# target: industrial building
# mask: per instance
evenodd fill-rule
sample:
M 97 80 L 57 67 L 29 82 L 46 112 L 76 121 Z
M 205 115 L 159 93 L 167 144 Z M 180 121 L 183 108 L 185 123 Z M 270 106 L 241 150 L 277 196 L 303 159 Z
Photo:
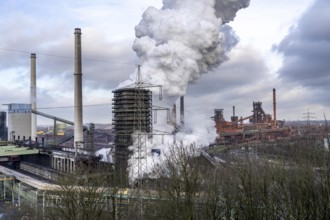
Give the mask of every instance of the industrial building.
M 30 104 L 12 103 L 13 104 L 8 104 L 8 134 L 9 140 L 14 140 L 15 138 L 19 140 L 28 139 L 31 137 L 31 106 Z
M 74 31 L 74 53 L 75 57 L 74 62 L 74 122 L 68 120 L 41 112 L 37 108 L 37 81 L 37 60 L 36 54 L 32 53 L 30 57 L 31 63 L 31 81 L 30 104 L 14 103 L 8 105 L 8 130 L 6 133 L 10 142 L 2 142 L 7 147 L 2 147 L 2 151 L 0 151 L 0 157 L 3 165 L 9 165 L 4 162 L 10 162 L 13 168 L 36 175 L 49 181 L 57 180 L 61 176 L 75 171 L 78 165 L 90 163 L 103 163 L 105 158 L 98 154 L 99 150 L 104 147 L 111 148 L 110 152 L 114 154 L 114 161 L 108 162 L 108 166 L 113 167 L 119 181 L 122 186 L 128 186 L 128 173 L 127 175 L 128 161 L 133 151 L 128 149 L 134 142 L 132 135 L 137 132 L 150 137 L 152 130 L 152 93 L 147 87 L 158 87 L 152 85 L 144 84 L 140 77 L 140 71 L 138 80 L 132 85 L 112 91 L 114 95 L 113 102 L 113 126 L 114 134 L 113 145 L 105 144 L 95 145 L 94 140 L 95 130 L 93 126 L 88 127 L 83 125 L 82 81 L 81 36 L 81 29 L 77 28 Z M 37 132 L 37 115 L 51 119 L 55 122 L 52 131 Z M 62 127 L 68 125 L 73 127 L 73 133 L 66 132 L 60 136 L 58 122 L 60 122 Z M 4 128 L 2 130 L 6 128 L 6 115 L 5 111 L 2 115 Z M 6 153 L 10 147 L 12 154 Z
M 45 206 L 47 198 L 53 199 L 45 192 L 56 187 L 53 183 L 62 176 L 75 172 L 78 166 L 88 164 L 101 164 L 111 169 L 107 169 L 117 180 L 118 187 L 130 187 L 128 172 L 129 165 L 128 161 L 132 158 L 133 151 L 138 152 L 137 156 L 133 159 L 138 161 L 133 170 L 139 173 L 138 178 L 145 178 L 140 174 L 144 172 L 145 161 L 147 152 L 143 143 L 139 142 L 139 137 L 149 138 L 153 138 L 153 123 L 157 118 L 153 116 L 153 94 L 150 88 L 160 87 L 159 98 L 161 99 L 161 86 L 143 83 L 140 74 L 140 68 L 138 68 L 137 79 L 135 83 L 113 91 L 112 115 L 113 137 L 113 145 L 104 144 L 114 151 L 114 161 L 105 163 L 97 152 L 101 148 L 94 145 L 94 137 L 95 131 L 93 126 L 87 127 L 83 125 L 82 79 L 81 38 L 81 30 L 77 27 L 74 32 L 75 37 L 74 58 L 74 122 L 40 112 L 37 108 L 36 89 L 36 54 L 31 54 L 31 90 L 30 97 L 31 103 L 27 104 L 16 103 L 8 104 L 8 131 L 5 132 L 6 112 L 0 114 L 0 138 L 5 139 L 3 133 L 7 133 L 8 139 L 13 143 L 3 142 L 4 146 L 0 146 L 0 173 L 5 174 L 4 181 L 11 181 L 15 179 L 27 189 L 22 197 L 32 198 L 36 204 L 41 203 Z M 247 117 L 239 117 L 235 115 L 235 107 L 233 107 L 233 114 L 230 121 L 226 121 L 222 109 L 215 109 L 215 114 L 213 118 L 215 122 L 215 128 L 218 134 L 217 143 L 222 144 L 247 143 L 252 141 L 265 139 L 269 140 L 289 136 L 290 130 L 284 127 L 284 123 L 276 119 L 276 97 L 274 88 L 274 117 L 263 110 L 261 102 L 253 102 L 253 114 Z M 171 114 L 169 109 L 159 107 L 156 111 L 167 110 L 167 123 L 172 126 L 173 131 L 166 135 L 175 135 L 184 125 L 184 99 L 183 95 L 180 99 L 180 123 L 177 123 L 176 112 L 176 105 L 172 105 Z M 54 121 L 52 132 L 53 142 L 45 141 L 43 136 L 38 136 L 36 115 L 49 118 Z M 58 137 L 58 122 L 61 122 L 62 131 L 68 125 L 73 126 L 73 132 Z M 200 153 L 213 165 L 217 167 L 218 163 L 205 152 Z M 23 193 L 14 184 L 8 185 L 14 193 Z M 138 199 L 133 195 L 124 199 Z M 251 123 L 243 123 L 247 119 Z M 135 143 L 134 135 L 138 137 Z M 160 153 L 160 149 L 153 149 Z
M 121 180 L 122 183 L 127 182 L 127 161 L 131 153 L 128 148 L 133 145 L 132 133 L 136 132 L 151 133 L 152 131 L 152 92 L 149 90 L 141 88 L 124 88 L 113 91 L 114 95 L 113 104 L 113 125 L 115 136 L 115 142 L 114 140 L 115 148 L 115 167 L 116 173 Z
M 43 207 L 51 206 L 57 201 L 51 192 L 57 186 L 53 183 L 64 176 L 74 172 L 78 169 L 87 165 L 99 164 L 111 173 L 99 175 L 116 175 L 118 186 L 129 187 L 128 176 L 128 161 L 132 154 L 132 149 L 128 149 L 134 142 L 132 135 L 136 133 L 141 134 L 148 138 L 152 136 L 152 93 L 147 87 L 158 87 L 145 84 L 139 79 L 133 85 L 113 91 L 114 95 L 113 102 L 113 126 L 114 134 L 113 145 L 106 146 L 114 149 L 114 163 L 104 162 L 98 152 L 102 148 L 93 143 L 95 131 L 93 126 L 87 127 L 83 125 L 82 80 L 81 55 L 81 29 L 75 29 L 75 42 L 74 83 L 74 122 L 40 112 L 36 107 L 36 55 L 31 53 L 31 104 L 8 104 L 8 133 L 11 142 L 2 142 L 4 146 L 0 146 L 0 171 L 3 175 L 0 181 L 0 189 L 5 199 L 9 198 L 14 202 L 24 200 L 28 200 L 37 208 L 41 203 Z M 51 133 L 44 132 L 37 132 L 36 115 L 54 120 L 54 125 Z M 73 135 L 68 132 L 64 135 L 58 136 L 59 122 L 63 125 L 73 126 Z M 144 159 L 143 155 L 137 159 L 141 165 Z M 137 149 L 140 153 L 146 149 L 140 148 Z M 7 115 L 3 114 L 4 122 Z M 111 197 L 105 197 L 108 201 Z M 121 192 L 117 195 L 121 197 Z M 45 141 L 45 133 L 47 137 Z M 52 140 L 48 136 L 51 136 Z
M 276 91 L 277 90 L 273 89 L 273 109 L 274 117 L 266 113 L 262 107 L 262 102 L 258 101 L 253 103 L 252 115 L 245 117 L 239 117 L 235 115 L 235 106 L 233 106 L 233 114 L 231 117 L 231 121 L 225 121 L 224 116 L 223 109 L 215 109 L 213 119 L 215 122 L 215 126 L 218 136 L 217 143 L 222 144 L 229 144 L 246 143 L 251 141 L 270 140 L 274 140 L 280 138 L 289 137 L 291 132 L 289 128 L 284 127 L 284 121 L 278 120 L 276 118 Z M 249 123 L 244 123 L 245 120 L 249 120 Z
M 83 132 L 89 129 L 83 125 L 82 104 L 82 75 L 81 52 L 81 30 L 77 27 L 74 31 L 74 52 L 75 56 L 74 67 L 74 114 L 75 118 L 73 122 L 37 111 L 37 99 L 36 95 L 37 85 L 36 81 L 37 77 L 36 68 L 37 64 L 36 59 L 36 54 L 32 53 L 30 57 L 31 67 L 30 104 L 16 103 L 6 104 L 8 107 L 8 130 L 7 132 L 8 140 L 18 145 L 13 151 L 14 152 L 21 169 L 35 174 L 39 174 L 45 178 L 54 179 L 52 173 L 61 172 L 71 172 L 75 170 L 76 163 L 79 161 L 101 159 L 94 153 L 99 149 L 91 149 L 90 145 L 84 146 L 88 138 Z M 52 137 L 54 138 L 52 142 L 45 143 L 44 136 L 38 139 L 37 128 L 37 115 L 49 118 L 54 120 L 54 127 Z M 61 122 L 65 124 L 74 126 L 74 134 L 65 136 L 59 139 L 57 130 L 58 126 L 57 122 Z M 6 112 L 1 113 L 1 124 L 0 128 L 2 140 L 4 136 L 3 134 L 6 127 Z M 7 161 L 10 161 L 10 155 L 3 154 Z M 27 149 L 32 147 L 36 150 L 32 151 Z M 63 144 L 70 142 L 71 145 Z

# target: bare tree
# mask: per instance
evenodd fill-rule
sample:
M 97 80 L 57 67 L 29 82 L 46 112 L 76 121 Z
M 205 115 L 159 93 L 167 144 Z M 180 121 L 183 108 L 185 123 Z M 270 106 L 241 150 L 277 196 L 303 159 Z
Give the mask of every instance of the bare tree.
M 127 198 L 120 198 L 120 191 L 126 189 L 119 189 L 114 177 L 107 175 L 95 175 L 104 168 L 96 167 L 87 167 L 63 179 L 59 190 L 52 192 L 59 201 L 55 202 L 49 219 L 172 219 L 286 219 L 330 219 L 330 161 L 329 152 L 322 150 L 317 141 L 310 139 L 305 143 L 301 141 L 287 143 L 283 142 L 271 148 L 277 152 L 273 154 L 267 146 L 259 148 L 268 156 L 252 156 L 248 153 L 244 156 L 240 155 L 225 166 L 213 166 L 200 156 L 199 152 L 193 145 L 189 146 L 177 145 L 170 149 L 164 160 L 154 169 L 156 178 L 142 181 L 150 181 L 147 188 L 140 189 L 138 198 L 133 194 L 127 193 Z
M 148 205 L 147 212 L 152 210 L 152 214 L 146 216 L 152 219 L 156 218 L 161 219 L 330 219 L 330 189 L 329 152 L 323 150 L 316 140 L 309 139 L 306 143 L 300 141 L 283 143 L 275 148 L 280 154 L 275 153 L 271 154 L 269 150 L 267 155 L 255 156 L 248 153 L 244 156 L 240 156 L 225 166 L 209 166 L 199 157 L 196 149 L 192 146 L 186 147 L 181 145 L 173 147 L 163 162 L 157 169 L 158 178 L 156 186 L 157 197 L 154 202 Z
M 198 207 L 198 201 L 200 186 L 200 181 L 201 169 L 197 166 L 201 163 L 193 158 L 197 152 L 193 146 L 186 147 L 182 145 L 177 145 L 170 149 L 170 152 L 166 155 L 164 160 L 155 170 L 157 177 L 155 190 L 156 190 L 157 201 L 150 205 L 155 207 L 151 208 L 149 205 L 148 210 L 153 210 L 153 214 L 147 213 L 150 217 L 152 219 L 156 217 L 162 219 L 194 219 L 198 212 L 196 208 Z
M 52 219 L 79 220 L 111 219 L 115 219 L 116 209 L 115 195 L 118 191 L 115 180 L 111 174 L 111 171 L 106 166 L 94 165 L 88 163 L 77 167 L 76 172 L 65 175 L 57 182 L 58 188 L 48 192 L 47 195 L 47 203 L 51 206 L 47 208 L 46 213 L 47 218 Z

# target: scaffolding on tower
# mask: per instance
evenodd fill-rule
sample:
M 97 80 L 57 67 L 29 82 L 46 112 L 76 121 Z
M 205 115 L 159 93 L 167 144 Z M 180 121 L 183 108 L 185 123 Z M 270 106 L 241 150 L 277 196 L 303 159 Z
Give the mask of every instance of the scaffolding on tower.
M 162 87 L 159 85 L 154 85 L 143 83 L 139 66 L 138 68 L 136 82 L 123 88 L 113 91 L 114 95 L 113 112 L 113 120 L 115 139 L 115 171 L 120 184 L 123 186 L 128 186 L 128 160 L 131 159 L 132 163 L 132 167 L 130 167 L 131 175 L 136 178 L 138 186 L 141 186 L 143 175 L 147 169 L 147 150 L 146 143 L 148 139 L 152 138 L 152 93 L 150 88 L 159 87 L 159 99 L 162 99 Z M 135 152 L 134 157 L 132 157 L 133 151 Z M 133 149 L 129 148 L 133 145 Z

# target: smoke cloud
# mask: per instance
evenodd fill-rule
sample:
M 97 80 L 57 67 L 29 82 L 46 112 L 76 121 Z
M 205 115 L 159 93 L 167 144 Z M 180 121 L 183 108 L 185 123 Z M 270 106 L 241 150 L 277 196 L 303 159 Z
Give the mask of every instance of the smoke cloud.
M 136 53 L 140 60 L 141 70 L 141 75 L 144 82 L 162 86 L 163 90 L 163 95 L 166 99 L 167 108 L 171 108 L 176 101 L 178 97 L 185 95 L 188 85 L 193 82 L 199 79 L 201 75 L 216 67 L 228 59 L 227 54 L 238 42 L 238 38 L 232 29 L 227 23 L 233 20 L 238 10 L 249 5 L 249 0 L 163 0 L 163 6 L 160 10 L 150 6 L 143 14 L 140 22 L 135 28 L 136 38 L 133 45 L 133 49 Z M 174 137 L 171 135 L 154 135 L 153 139 L 139 144 L 146 145 L 148 154 L 148 166 L 147 170 L 151 171 L 152 167 L 160 161 L 164 154 L 169 151 L 171 145 L 178 140 L 186 146 L 193 143 L 197 147 L 207 146 L 215 140 L 216 136 L 216 132 L 214 128 L 214 124 L 209 117 L 206 119 L 195 113 L 186 112 L 189 119 Z M 166 121 L 166 116 L 162 117 L 158 115 L 157 124 L 154 124 L 154 131 L 163 131 L 169 134 L 173 133 L 173 126 Z M 134 168 L 137 167 L 137 161 L 133 158 L 139 158 L 138 152 L 134 152 L 129 162 L 131 180 L 137 178 Z M 163 152 L 157 157 L 150 153 L 154 148 Z M 132 83 L 128 81 L 119 86 L 123 86 Z M 133 82 L 134 76 L 130 76 Z M 133 151 L 137 148 L 132 147 Z
M 250 0 L 216 0 L 215 4 L 216 16 L 221 18 L 224 24 L 234 20 L 237 11 L 243 8 L 245 8 L 249 6 Z
M 142 77 L 144 81 L 153 84 L 162 85 L 165 95 L 172 97 L 178 97 L 185 94 L 189 83 L 193 82 L 200 78 L 202 74 L 206 73 L 211 69 L 217 66 L 228 59 L 226 55 L 229 50 L 238 42 L 236 36 L 229 26 L 222 27 L 223 24 L 233 20 L 238 10 L 249 5 L 249 0 L 196 0 L 192 1 L 188 0 L 163 0 L 163 6 L 160 10 L 153 7 L 149 7 L 142 16 L 142 21 L 135 27 L 136 39 L 133 44 L 133 48 L 140 60 Z

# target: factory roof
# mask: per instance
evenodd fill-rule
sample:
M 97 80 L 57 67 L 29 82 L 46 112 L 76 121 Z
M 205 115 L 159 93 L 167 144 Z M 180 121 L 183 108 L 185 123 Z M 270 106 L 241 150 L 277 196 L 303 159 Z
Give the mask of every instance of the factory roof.
M 21 155 L 38 154 L 39 152 L 39 150 L 37 149 L 32 149 L 28 147 L 21 147 L 13 145 L 9 145 L 5 146 L 0 146 L 0 157 L 5 156 L 17 156 Z

